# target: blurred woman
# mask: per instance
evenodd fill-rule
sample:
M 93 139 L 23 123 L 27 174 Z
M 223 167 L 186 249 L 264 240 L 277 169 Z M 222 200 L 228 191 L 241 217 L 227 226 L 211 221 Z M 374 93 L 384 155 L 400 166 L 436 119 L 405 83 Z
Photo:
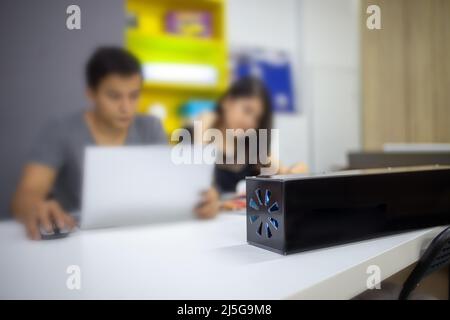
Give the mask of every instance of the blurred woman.
M 218 145 L 222 145 L 223 164 L 216 164 L 214 174 L 214 185 L 221 194 L 228 193 L 235 193 L 238 183 L 243 180 L 248 176 L 255 176 L 260 174 L 262 165 L 259 156 L 257 163 L 250 163 L 249 158 L 249 150 L 248 137 L 236 135 L 233 141 L 226 139 L 226 133 L 227 129 L 239 130 L 240 128 L 241 133 L 251 129 L 255 129 L 257 133 L 257 148 L 259 148 L 259 132 L 263 129 L 267 130 L 268 136 L 268 144 L 270 147 L 270 131 L 272 128 L 272 110 L 271 99 L 268 91 L 263 82 L 256 78 L 247 77 L 239 80 L 234 83 L 218 102 L 215 113 L 209 114 L 205 114 L 202 118 L 204 129 L 213 128 L 218 129 L 222 133 L 223 141 Z M 246 139 L 245 147 L 246 155 L 246 162 L 238 165 L 237 161 L 226 162 L 226 159 L 231 156 L 236 160 L 237 141 L 240 139 Z M 278 173 L 284 174 L 306 172 L 306 167 L 302 164 L 298 164 L 290 168 L 285 168 L 279 164 Z M 278 161 L 274 155 L 268 155 L 271 161 Z M 202 141 L 208 143 L 212 141 Z

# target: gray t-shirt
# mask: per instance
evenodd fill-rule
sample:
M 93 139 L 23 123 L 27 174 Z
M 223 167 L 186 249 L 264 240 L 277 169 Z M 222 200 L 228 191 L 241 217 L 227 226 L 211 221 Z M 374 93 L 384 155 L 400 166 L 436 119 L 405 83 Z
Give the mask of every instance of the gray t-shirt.
M 57 170 L 57 177 L 51 197 L 58 201 L 66 211 L 76 211 L 80 210 L 81 200 L 81 184 L 83 171 L 84 151 L 86 146 L 92 145 L 96 144 L 88 128 L 84 118 L 84 110 L 60 119 L 54 120 L 48 123 L 38 135 L 36 140 L 31 149 L 29 158 L 29 162 L 37 163 L 45 165 Z M 167 138 L 160 122 L 157 118 L 149 116 L 136 116 L 132 124 L 129 129 L 125 145 L 134 145 L 167 144 Z

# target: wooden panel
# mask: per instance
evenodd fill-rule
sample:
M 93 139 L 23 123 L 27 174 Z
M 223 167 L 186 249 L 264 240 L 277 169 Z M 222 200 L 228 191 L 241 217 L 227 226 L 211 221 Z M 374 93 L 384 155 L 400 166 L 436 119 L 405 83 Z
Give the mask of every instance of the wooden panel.
M 364 143 L 365 149 L 380 149 L 385 142 L 450 142 L 450 0 L 363 0 L 361 8 L 362 17 L 361 28 L 363 125 Z M 382 30 L 368 30 L 365 24 L 367 16 L 366 9 L 369 4 L 380 5 L 382 17 Z
M 406 74 L 404 79 L 406 83 L 407 88 L 405 100 L 409 109 L 408 133 L 409 141 L 420 142 L 432 142 L 434 138 L 433 121 L 434 123 L 434 110 L 435 106 L 433 89 L 435 86 L 435 78 L 433 75 L 433 62 L 432 51 L 433 47 L 432 12 L 432 4 L 435 0 L 408 0 L 404 5 L 404 10 L 406 18 L 405 38 L 406 50 L 405 60 L 407 65 L 405 69 Z
M 433 58 L 436 62 L 434 65 L 434 74 L 436 86 L 435 89 L 435 120 L 434 124 L 435 132 L 434 140 L 437 142 L 450 142 L 450 0 L 434 0 L 433 5 L 433 39 L 436 47 L 433 53 Z
M 403 0 L 380 0 L 376 1 L 364 0 L 362 7 L 362 70 L 363 128 L 363 136 L 364 146 L 369 149 L 377 149 L 380 145 L 381 141 L 402 142 L 407 140 L 407 132 L 405 90 L 405 84 L 404 80 L 405 68 L 404 58 L 405 54 L 403 10 Z M 366 22 L 367 16 L 366 11 L 367 5 L 376 3 L 380 6 L 382 14 L 382 30 L 370 30 L 366 28 Z

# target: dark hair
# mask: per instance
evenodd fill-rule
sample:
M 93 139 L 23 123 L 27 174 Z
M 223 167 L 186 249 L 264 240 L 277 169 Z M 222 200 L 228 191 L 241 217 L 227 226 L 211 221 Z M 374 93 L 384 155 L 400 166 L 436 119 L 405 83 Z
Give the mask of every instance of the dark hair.
M 270 152 L 272 122 L 272 104 L 271 96 L 268 89 L 260 79 L 253 77 L 244 77 L 234 82 L 231 86 L 219 100 L 216 107 L 217 118 L 214 127 L 219 129 L 223 124 L 223 101 L 228 98 L 234 99 L 255 97 L 261 100 L 263 107 L 263 111 L 262 116 L 256 128 L 257 131 L 261 129 L 267 129 L 268 147 Z M 259 133 L 257 136 L 257 147 L 259 151 Z M 247 160 L 248 158 L 248 138 L 246 144 Z M 259 169 L 259 165 L 256 165 L 255 168 Z
M 216 111 L 217 115 L 218 115 L 215 127 L 221 126 L 223 119 L 223 101 L 228 98 L 235 99 L 242 98 L 257 97 L 262 101 L 263 107 L 263 114 L 256 129 L 267 129 L 269 132 L 272 127 L 272 106 L 271 97 L 269 91 L 265 85 L 260 79 L 253 77 L 244 77 L 234 82 L 231 86 L 219 100 L 217 104 Z
M 136 74 L 142 74 L 140 64 L 137 58 L 125 49 L 118 47 L 99 47 L 92 55 L 89 59 L 86 65 L 85 75 L 86 77 L 86 82 L 89 87 L 93 89 L 97 88 L 102 79 L 111 74 L 118 74 L 122 76 L 130 76 Z

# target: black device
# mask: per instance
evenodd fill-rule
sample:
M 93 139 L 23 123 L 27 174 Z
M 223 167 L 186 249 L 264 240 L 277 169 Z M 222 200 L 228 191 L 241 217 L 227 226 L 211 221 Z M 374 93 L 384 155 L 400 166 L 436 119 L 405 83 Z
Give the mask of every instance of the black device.
M 426 166 L 419 167 L 355 170 L 313 175 L 288 175 L 248 177 L 246 181 L 247 213 L 247 240 L 250 244 L 280 253 L 285 254 L 351 242 L 417 229 L 450 224 L 450 166 Z

